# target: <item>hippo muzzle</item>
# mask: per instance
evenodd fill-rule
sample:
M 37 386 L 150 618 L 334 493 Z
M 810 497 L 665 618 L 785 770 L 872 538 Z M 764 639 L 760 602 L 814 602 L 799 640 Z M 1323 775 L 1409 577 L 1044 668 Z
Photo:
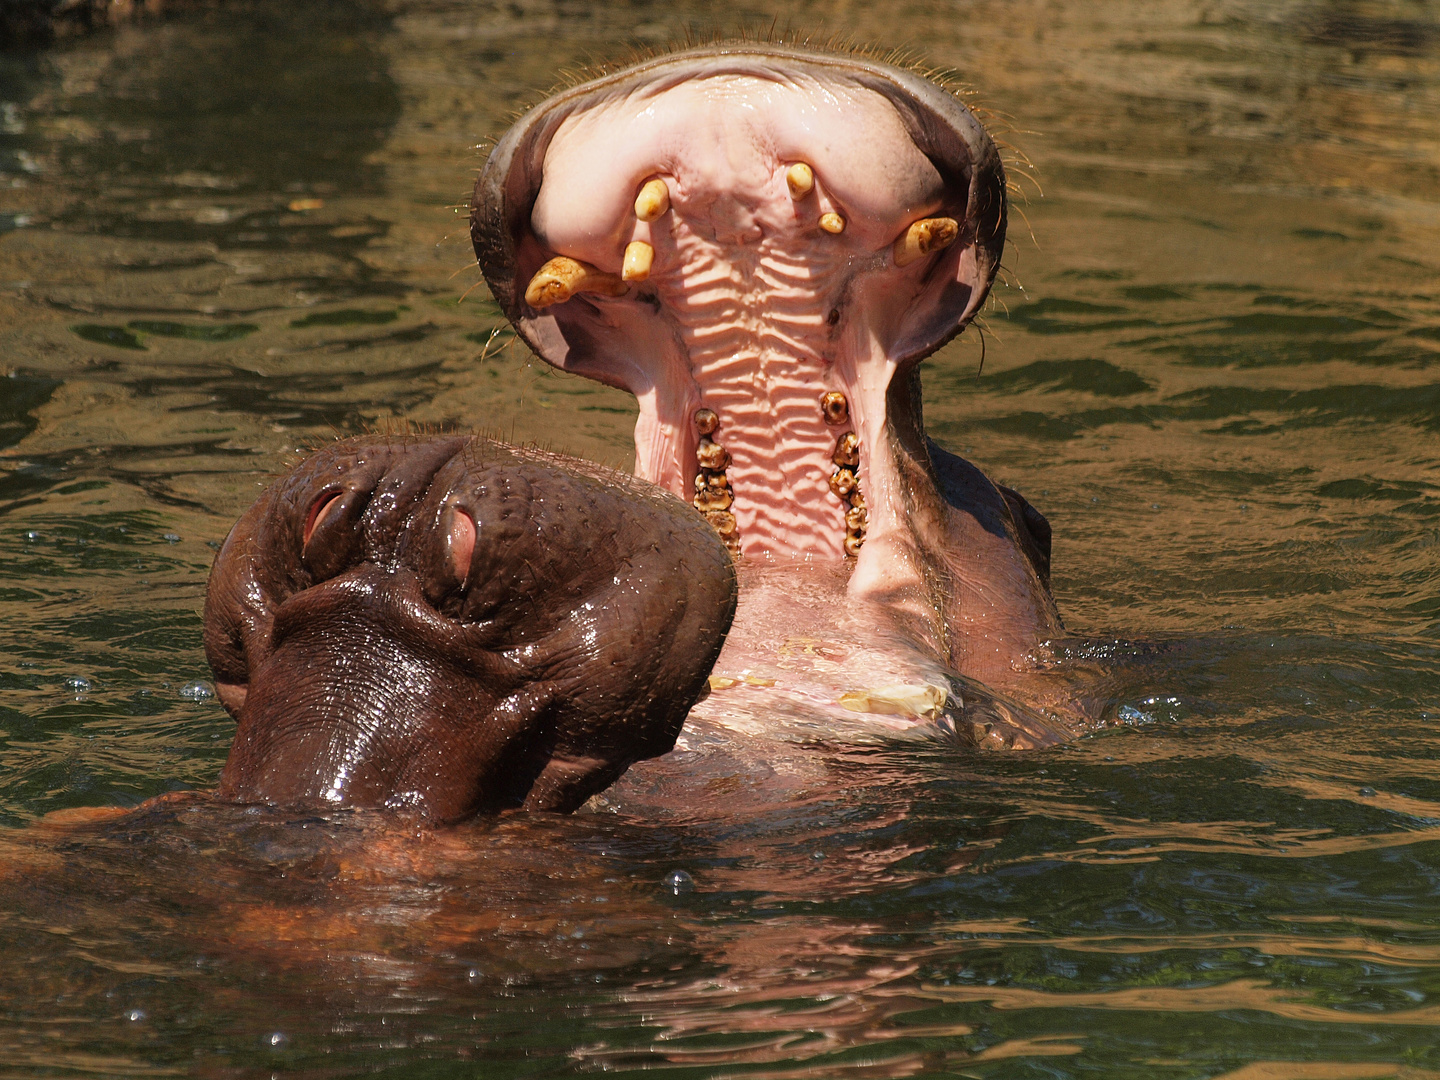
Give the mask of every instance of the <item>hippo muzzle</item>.
M 220 783 L 221 797 L 286 805 L 387 807 L 443 822 L 510 807 L 570 811 L 634 763 L 670 749 L 719 652 L 736 606 L 734 568 L 720 540 L 691 509 L 650 486 L 596 466 L 470 437 L 373 437 L 341 441 L 306 460 L 264 494 L 232 530 L 215 562 L 205 612 L 205 644 L 223 702 L 239 725 Z

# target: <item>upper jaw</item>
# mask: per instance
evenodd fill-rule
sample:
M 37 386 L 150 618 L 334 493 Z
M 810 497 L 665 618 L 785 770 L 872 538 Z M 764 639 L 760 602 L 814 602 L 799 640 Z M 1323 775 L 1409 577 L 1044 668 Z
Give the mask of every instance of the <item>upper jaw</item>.
M 740 549 L 750 554 L 838 557 L 844 553 L 846 503 L 830 492 L 837 440 L 849 430 L 859 436 L 859 476 L 872 519 L 877 496 L 899 483 L 892 458 L 917 441 L 896 431 L 918 428 L 918 416 L 893 416 L 892 382 L 965 326 L 981 305 L 998 267 L 1005 226 L 1005 181 L 997 150 L 969 110 L 948 92 L 910 73 L 866 60 L 748 44 L 680 53 L 565 91 L 530 112 L 498 143 L 476 185 L 471 234 L 485 277 L 506 314 L 538 355 L 559 367 L 632 391 L 640 402 L 636 471 L 689 500 L 699 468 L 696 411 L 709 408 L 720 420 L 714 441 L 725 447 Z M 587 278 L 563 301 L 540 286 L 555 258 L 573 259 Z M 826 425 L 819 402 L 828 391 L 843 394 L 851 414 L 844 425 Z M 649 272 L 626 276 L 626 256 L 639 244 Z M 662 211 L 636 204 L 660 180 Z M 955 222 L 950 236 L 929 226 L 933 221 Z

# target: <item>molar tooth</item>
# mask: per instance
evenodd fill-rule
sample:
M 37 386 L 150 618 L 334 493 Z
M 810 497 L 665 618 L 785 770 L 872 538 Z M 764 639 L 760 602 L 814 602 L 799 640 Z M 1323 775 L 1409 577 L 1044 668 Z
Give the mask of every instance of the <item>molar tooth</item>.
M 866 504 L 862 494 L 858 486 L 851 496 L 849 502 L 852 509 L 862 511 L 866 509 Z
M 705 516 L 722 538 L 729 539 L 734 538 L 737 534 L 736 520 L 733 514 L 725 510 L 715 510 L 706 513 Z
M 701 408 L 694 413 L 693 420 L 697 430 L 701 436 L 710 436 L 718 429 L 719 423 L 717 414 L 708 408 Z
M 707 437 L 701 439 L 697 452 L 697 460 L 701 468 L 717 472 L 726 468 L 730 461 L 730 457 L 725 448 Z
M 635 214 L 640 221 L 647 222 L 653 221 L 665 213 L 670 206 L 668 189 L 664 181 L 658 178 L 652 178 L 643 185 L 634 204 Z
M 859 507 L 852 506 L 845 514 L 845 520 L 848 533 L 863 536 L 868 522 L 868 515 L 866 510 L 863 506 Z
M 832 492 L 839 498 L 843 500 L 847 499 L 853 492 L 857 490 L 858 482 L 854 472 L 847 468 L 838 468 L 831 477 L 829 486 Z
M 802 162 L 793 164 L 786 172 L 786 180 L 792 200 L 801 200 L 810 193 L 814 185 L 813 171 L 809 165 Z
M 832 462 L 835 466 L 854 468 L 859 465 L 859 439 L 855 432 L 851 431 L 841 435 L 837 442 L 832 458 Z
M 558 256 L 547 261 L 531 279 L 525 293 L 525 300 L 532 308 L 540 309 L 569 300 L 574 295 L 581 292 L 596 292 L 610 296 L 623 295 L 627 290 L 625 283 L 615 275 L 604 272 L 593 266 L 565 256 Z
M 697 493 L 693 501 L 694 507 L 704 513 L 729 510 L 733 503 L 733 495 L 728 489 L 707 487 L 702 491 Z
M 830 426 L 840 426 L 849 420 L 848 401 L 845 395 L 838 391 L 831 391 L 824 394 L 821 399 L 821 406 L 825 421 Z
M 865 538 L 863 534 L 858 535 L 847 533 L 844 542 L 844 548 L 846 555 L 853 557 L 858 556 L 860 550 L 863 545 Z
M 837 235 L 843 232 L 846 226 L 845 220 L 838 213 L 828 212 L 820 216 L 819 225 L 822 230 L 828 233 Z
M 645 281 L 649 275 L 654 256 L 654 248 L 644 241 L 631 241 L 625 248 L 621 278 L 626 281 Z
M 893 245 L 893 258 L 897 267 L 903 267 L 933 252 L 945 248 L 957 238 L 959 229 L 955 219 L 947 217 L 925 218 L 912 223 Z

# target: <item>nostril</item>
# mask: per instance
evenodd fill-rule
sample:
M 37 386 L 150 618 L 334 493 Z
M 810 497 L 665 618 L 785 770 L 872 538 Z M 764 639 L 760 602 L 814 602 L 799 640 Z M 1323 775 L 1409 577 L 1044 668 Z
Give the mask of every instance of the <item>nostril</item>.
M 472 517 L 462 509 L 455 508 L 448 536 L 449 555 L 451 565 L 455 578 L 463 589 L 467 581 L 476 540 L 476 526 Z
M 302 542 L 302 546 L 307 546 L 316 528 L 323 522 L 327 515 L 335 511 L 344 493 L 343 491 L 327 491 L 318 497 L 312 505 L 305 524 Z

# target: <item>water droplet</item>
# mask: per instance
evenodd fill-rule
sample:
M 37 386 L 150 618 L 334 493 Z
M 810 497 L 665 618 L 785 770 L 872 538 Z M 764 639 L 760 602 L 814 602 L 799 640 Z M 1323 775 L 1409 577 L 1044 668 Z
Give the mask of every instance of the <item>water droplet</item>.
M 663 884 L 676 896 L 693 891 L 696 886 L 691 875 L 685 871 L 676 869 L 664 877 Z
M 1374 797 L 1377 793 L 1373 787 L 1367 786 L 1363 786 L 1358 789 L 1358 794 L 1363 797 Z
M 132 1022 L 140 1022 L 148 1018 L 146 1012 L 138 1008 L 134 1008 L 126 1011 L 124 1015 L 126 1019 Z
M 197 702 L 207 700 L 214 697 L 214 690 L 210 683 L 200 680 L 196 680 L 183 685 L 178 692 L 180 697 Z
M 78 694 L 86 692 L 93 688 L 93 684 L 91 680 L 82 676 L 73 675 L 65 678 L 64 685 L 70 690 Z
M 41 539 L 41 534 L 35 530 L 29 530 L 24 533 L 24 539 L 28 542 L 32 543 L 37 542 Z
M 820 851 L 813 851 L 810 856 L 812 860 L 820 861 L 825 859 L 825 854 Z
M 266 1044 L 273 1048 L 280 1048 L 287 1044 L 289 1039 L 283 1032 L 275 1031 L 266 1036 L 265 1040 Z
M 181 538 L 179 534 L 168 532 L 161 537 L 168 543 L 173 544 L 180 542 Z
M 477 983 L 483 978 L 483 974 L 480 969 L 471 967 L 467 973 L 467 980 L 472 983 Z

